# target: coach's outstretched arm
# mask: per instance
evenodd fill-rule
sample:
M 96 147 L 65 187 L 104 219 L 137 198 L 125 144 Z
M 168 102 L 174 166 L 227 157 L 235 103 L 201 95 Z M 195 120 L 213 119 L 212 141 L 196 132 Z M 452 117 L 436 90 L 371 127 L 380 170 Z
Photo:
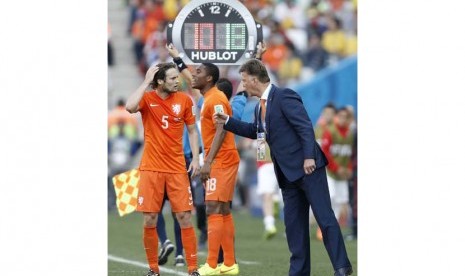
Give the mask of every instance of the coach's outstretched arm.
M 139 111 L 139 103 L 147 89 L 152 83 L 155 75 L 158 71 L 159 69 L 157 65 L 150 67 L 147 71 L 145 78 L 141 85 L 128 97 L 126 104 L 126 110 L 131 113 L 135 113 Z
M 252 139 L 256 139 L 257 137 L 257 125 L 256 118 L 255 118 L 253 123 L 247 123 L 233 118 L 223 113 L 217 113 L 213 116 L 217 124 L 221 124 L 224 126 L 224 130 L 226 130 L 238 135 Z

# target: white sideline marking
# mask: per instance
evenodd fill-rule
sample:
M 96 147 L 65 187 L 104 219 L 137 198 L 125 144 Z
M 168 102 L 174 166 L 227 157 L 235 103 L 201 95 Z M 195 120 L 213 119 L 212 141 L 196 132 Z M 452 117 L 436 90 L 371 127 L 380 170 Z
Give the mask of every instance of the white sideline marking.
M 253 265 L 259 265 L 260 263 L 261 262 L 251 261 L 244 261 L 246 260 L 237 259 L 238 264 Z M 198 256 L 207 256 L 207 253 L 203 251 L 199 251 L 198 254 Z
M 130 260 L 115 256 L 111 255 L 107 255 L 109 260 L 121 263 L 129 264 L 135 266 L 144 268 L 149 269 L 148 265 L 144 263 L 137 261 Z M 160 272 L 166 273 L 183 276 L 188 276 L 188 274 L 187 273 L 174 270 L 159 266 Z
M 261 262 L 249 261 L 248 261 L 237 259 L 238 264 L 253 265 L 259 265 L 260 263 Z
M 130 260 L 123 258 L 111 255 L 108 255 L 108 259 L 116 262 L 128 264 L 139 267 L 148 269 L 148 264 L 137 261 Z M 159 266 L 160 272 L 177 275 L 184 276 L 188 276 L 188 274 L 187 273 L 178 271 L 171 269 L 166 268 L 162 266 Z M 248 261 L 237 259 L 238 264 L 251 265 L 259 265 L 260 263 L 261 262 L 249 261 Z M 206 252 L 198 252 L 198 255 L 202 256 L 206 256 Z

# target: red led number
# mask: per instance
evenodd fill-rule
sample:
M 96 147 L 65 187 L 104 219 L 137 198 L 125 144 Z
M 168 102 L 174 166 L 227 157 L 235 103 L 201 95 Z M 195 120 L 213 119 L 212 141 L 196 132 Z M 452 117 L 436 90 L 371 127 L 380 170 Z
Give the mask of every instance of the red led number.
M 200 23 L 199 26 L 200 38 L 199 43 L 200 41 L 199 49 L 202 50 L 212 50 L 214 46 L 213 43 L 214 39 L 213 38 L 213 27 L 214 29 L 213 23 Z

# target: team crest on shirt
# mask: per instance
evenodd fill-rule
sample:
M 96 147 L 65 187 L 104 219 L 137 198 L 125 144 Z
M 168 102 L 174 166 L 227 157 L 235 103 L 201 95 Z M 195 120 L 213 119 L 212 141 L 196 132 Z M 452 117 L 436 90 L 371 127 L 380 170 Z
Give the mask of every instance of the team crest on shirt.
M 181 105 L 179 104 L 173 104 L 172 107 L 173 112 L 177 115 L 179 115 L 179 114 L 181 110 Z

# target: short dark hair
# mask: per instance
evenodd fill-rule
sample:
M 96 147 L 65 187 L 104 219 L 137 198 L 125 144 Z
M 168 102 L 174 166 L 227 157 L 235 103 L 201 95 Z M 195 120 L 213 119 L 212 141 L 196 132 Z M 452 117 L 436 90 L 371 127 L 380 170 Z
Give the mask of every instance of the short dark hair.
M 338 108 L 336 112 L 337 113 L 344 111 L 345 111 L 350 114 L 350 113 L 349 109 L 345 106 Z
M 212 76 L 212 81 L 214 85 L 216 84 L 219 78 L 220 73 L 219 70 L 218 66 L 212 63 L 202 63 L 202 65 L 204 65 L 206 69 L 207 76 Z
M 151 83 L 150 84 L 152 88 L 153 89 L 157 87 L 158 85 L 158 80 L 165 80 L 166 78 L 166 73 L 169 69 L 173 68 L 177 69 L 176 65 L 175 64 L 170 62 L 171 63 L 161 63 L 157 65 L 159 67 L 159 71 L 155 74 L 153 79 Z
M 336 106 L 331 102 L 327 103 L 324 107 L 324 109 L 329 108 L 335 110 L 333 111 L 337 111 Z
M 226 78 L 219 78 L 216 84 L 217 88 L 223 92 L 226 96 L 228 100 L 232 97 L 233 89 L 233 87 L 231 81 Z
M 249 75 L 257 77 L 258 79 L 261 83 L 265 83 L 270 82 L 270 79 L 268 73 L 264 64 L 260 61 L 256 59 L 253 59 L 249 60 L 240 67 L 239 71 L 240 73 L 244 72 L 248 74 Z
M 126 103 L 125 99 L 121 98 L 119 98 L 117 102 L 117 106 L 124 107 Z

